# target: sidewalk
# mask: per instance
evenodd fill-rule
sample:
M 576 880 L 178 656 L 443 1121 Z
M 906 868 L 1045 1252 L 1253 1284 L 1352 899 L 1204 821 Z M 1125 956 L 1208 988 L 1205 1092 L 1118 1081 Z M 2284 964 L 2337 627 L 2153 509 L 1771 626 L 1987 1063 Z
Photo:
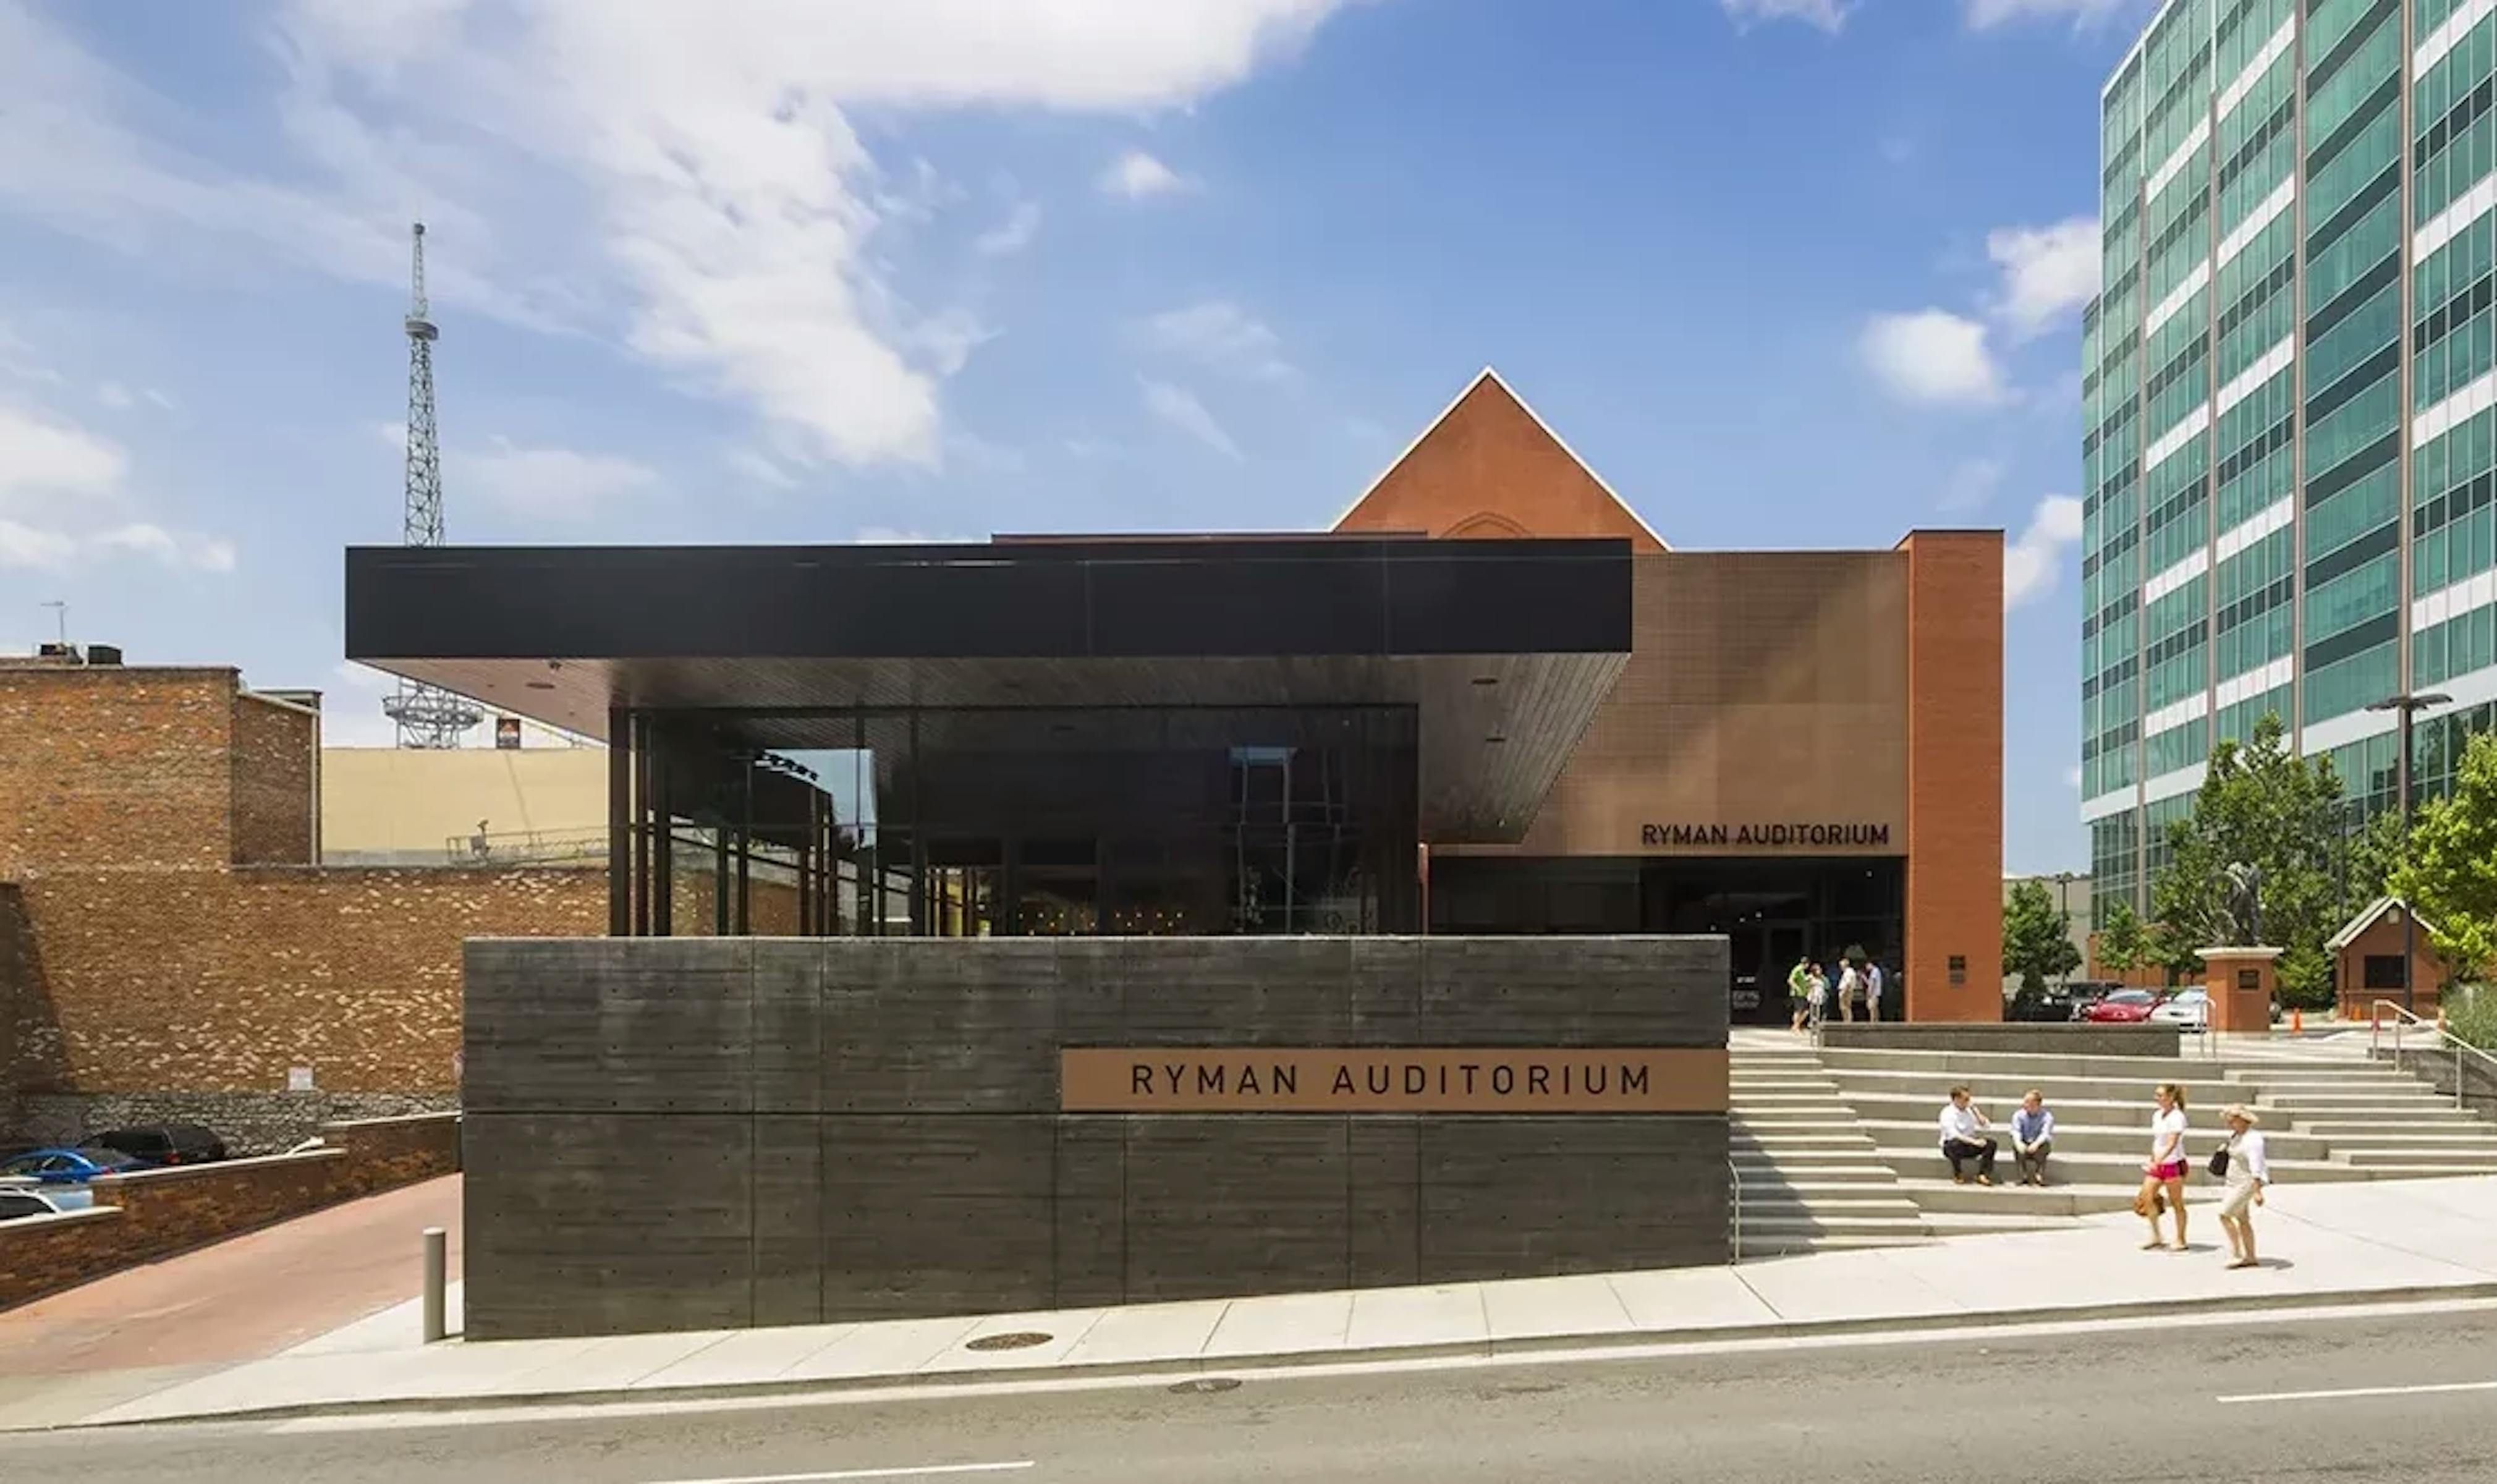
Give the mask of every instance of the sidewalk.
M 2450 1181 L 2299 1187 L 2281 1191 L 2259 1219 L 2267 1266 L 2256 1272 L 2225 1271 L 2223 1238 L 2207 1206 L 2196 1209 L 2194 1253 L 2140 1252 L 2136 1220 L 2122 1213 L 2075 1229 L 1957 1239 L 1927 1247 L 1823 1253 L 1723 1267 L 1000 1315 L 772 1329 L 421 1346 L 412 1302 L 278 1355 L 105 1405 L 68 1408 L 37 1425 L 87 1425 L 410 1406 L 721 1394 L 1049 1375 L 1218 1372 L 1233 1368 L 1895 1329 L 2289 1305 L 2497 1296 L 2497 1176 Z M 1023 1349 L 971 1350 L 970 1342 L 1015 1332 L 1048 1337 Z

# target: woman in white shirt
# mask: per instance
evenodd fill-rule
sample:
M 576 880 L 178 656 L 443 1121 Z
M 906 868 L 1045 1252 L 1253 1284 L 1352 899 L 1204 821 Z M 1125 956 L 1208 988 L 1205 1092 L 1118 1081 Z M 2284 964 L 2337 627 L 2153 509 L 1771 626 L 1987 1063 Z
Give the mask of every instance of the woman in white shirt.
M 2153 1145 L 2151 1159 L 2143 1166 L 2143 1183 L 2136 1201 L 2136 1210 L 2148 1219 L 2150 1240 L 2143 1245 L 2145 1251 L 2165 1246 L 2161 1239 L 2158 1220 L 2162 1201 L 2174 1215 L 2175 1233 L 2174 1251 L 2187 1251 L 2187 1219 L 2184 1184 L 2189 1170 L 2185 1143 L 2188 1130 L 2185 1090 L 2180 1085 L 2163 1083 L 2154 1090 L 2158 1110 L 2152 1121 Z
M 2269 1181 L 2264 1136 L 2257 1126 L 2259 1121 L 2253 1111 L 2242 1105 L 2231 1105 L 2223 1114 L 2231 1131 L 2227 1143 L 2226 1196 L 2219 1210 L 2219 1219 L 2229 1239 L 2232 1256 L 2228 1269 L 2249 1269 L 2259 1266 L 2255 1237 L 2251 1223 L 2251 1207 L 2264 1204 L 2264 1189 Z

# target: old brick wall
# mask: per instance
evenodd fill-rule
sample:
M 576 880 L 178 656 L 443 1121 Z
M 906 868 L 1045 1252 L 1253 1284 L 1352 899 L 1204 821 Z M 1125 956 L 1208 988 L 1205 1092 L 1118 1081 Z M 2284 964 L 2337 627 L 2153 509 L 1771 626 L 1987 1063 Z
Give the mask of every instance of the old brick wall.
M 232 860 L 238 864 L 305 865 L 315 861 L 317 806 L 315 774 L 319 742 L 317 714 L 303 708 L 240 692 L 233 703 L 232 799 Z
M 330 1147 L 309 1152 L 109 1176 L 91 1184 L 95 1205 L 114 1213 L 83 1212 L 0 1223 L 0 1308 L 383 1189 L 455 1172 L 459 1168 L 459 1130 L 456 1115 L 333 1124 L 323 1130 Z
M 1917 531 L 1900 544 L 1909 565 L 1908 603 L 1907 942 L 1903 976 L 1908 1019 L 1914 1021 L 2001 1021 L 2002 1013 L 2003 740 L 2004 736 L 2003 539 L 2000 531 Z
M 599 934 L 607 922 L 604 870 L 521 869 L 247 868 L 226 871 L 49 870 L 21 888 L 49 985 L 48 1019 L 19 1024 L 20 1039 L 57 1052 L 31 1059 L 47 1078 L 29 1092 L 282 1091 L 292 1067 L 310 1067 L 318 1089 L 339 1092 L 455 1092 L 454 1056 L 459 1045 L 461 942 L 469 937 Z
M 0 880 L 21 880 L 53 865 L 95 868 L 220 866 L 231 860 L 232 733 L 237 681 L 234 670 L 41 666 L 0 660 Z

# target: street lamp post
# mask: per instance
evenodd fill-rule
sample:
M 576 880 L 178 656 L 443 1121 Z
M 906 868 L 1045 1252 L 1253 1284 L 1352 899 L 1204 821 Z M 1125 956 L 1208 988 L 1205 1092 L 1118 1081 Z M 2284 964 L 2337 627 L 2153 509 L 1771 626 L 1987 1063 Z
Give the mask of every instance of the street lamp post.
M 2394 712 L 2399 722 L 2398 802 L 2401 836 L 2401 860 L 2406 864 L 2409 858 L 2412 812 L 2413 725 L 2415 715 L 2451 703 L 2452 697 L 2443 692 L 2399 694 L 2369 706 L 2369 710 Z M 2416 915 L 2406 900 L 2402 904 L 2403 947 L 2401 969 L 2402 1005 L 2405 1012 L 2416 1015 L 2414 973 Z
M 2058 886 L 2058 910 L 2067 937 L 2070 931 L 2069 899 L 2069 886 L 2075 877 L 2074 873 L 2068 870 L 2058 870 L 2053 877 Z M 2069 972 L 2058 976 L 2062 983 L 2069 985 Z

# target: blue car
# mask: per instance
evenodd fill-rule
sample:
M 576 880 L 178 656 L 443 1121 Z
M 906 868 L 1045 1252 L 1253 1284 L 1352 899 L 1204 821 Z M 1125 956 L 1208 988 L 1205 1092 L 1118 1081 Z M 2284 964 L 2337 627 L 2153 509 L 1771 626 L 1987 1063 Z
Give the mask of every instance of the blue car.
M 0 1163 L 0 1180 L 30 1181 L 39 1184 L 82 1184 L 100 1176 L 142 1167 L 140 1161 L 111 1149 L 78 1150 L 54 1148 L 32 1151 Z

